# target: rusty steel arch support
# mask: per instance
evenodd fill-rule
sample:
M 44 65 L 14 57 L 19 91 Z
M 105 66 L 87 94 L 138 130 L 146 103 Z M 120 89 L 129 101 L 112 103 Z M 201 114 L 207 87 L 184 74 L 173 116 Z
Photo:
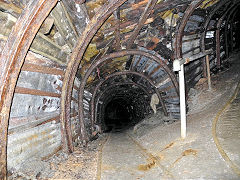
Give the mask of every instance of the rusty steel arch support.
M 201 35 L 200 41 L 201 51 L 204 52 L 206 51 L 205 45 L 205 41 L 206 33 L 208 29 L 208 26 L 212 18 L 219 9 L 223 6 L 228 3 L 230 3 L 229 0 L 223 0 L 221 1 L 220 1 L 217 5 L 211 12 L 208 16 L 203 26 L 204 31 Z
M 145 75 L 142 74 L 138 72 L 132 71 L 123 71 L 121 72 L 117 72 L 109 75 L 105 77 L 105 80 L 99 83 L 99 87 L 105 82 L 109 79 L 115 76 L 119 76 L 124 75 L 131 74 L 142 77 L 143 78 L 149 82 L 153 88 L 159 99 L 163 108 L 164 113 L 167 117 L 167 111 L 162 97 L 155 85 L 153 81 Z M 95 101 L 95 99 L 94 95 L 92 98 L 94 98 L 93 100 Z M 93 123 L 95 119 L 95 117 L 93 117 Z M 95 111 L 94 109 L 93 111 Z M 95 95 L 96 97 L 96 94 Z
M 229 53 L 228 42 L 228 36 L 226 36 L 226 35 L 228 32 L 228 28 L 229 22 L 232 16 L 232 19 L 235 19 L 235 16 L 237 12 L 236 10 L 240 5 L 240 3 L 238 3 L 237 6 L 234 7 L 234 10 L 231 11 L 228 16 L 226 22 L 225 31 L 225 49 L 227 58 L 229 57 Z M 232 27 L 232 23 L 230 26 L 230 27 Z M 232 29 L 232 28 L 231 29 L 232 32 Z M 230 33 L 233 34 L 231 33 L 233 32 Z
M 103 5 L 101 9 L 98 12 L 92 19 L 87 26 L 81 36 L 77 41 L 76 46 L 69 60 L 66 71 L 64 77 L 62 88 L 61 101 L 61 110 L 60 119 L 62 123 L 63 127 L 63 129 L 66 129 L 67 142 L 64 146 L 65 149 L 70 152 L 73 152 L 74 149 L 72 140 L 70 122 L 70 115 L 71 97 L 73 86 L 74 79 L 79 65 L 81 61 L 85 51 L 88 45 L 91 41 L 93 37 L 101 26 L 102 26 L 105 21 L 117 8 L 123 4 L 126 0 L 113 0 L 107 4 Z M 80 129 L 82 133 L 85 125 L 80 121 L 81 125 Z M 86 139 L 85 135 L 86 135 L 84 131 L 82 139 Z
M 112 86 L 108 86 L 105 90 L 104 88 L 104 91 L 101 91 L 101 92 L 97 97 L 97 100 L 94 107 L 97 110 L 94 110 L 94 120 L 93 118 L 94 124 L 97 124 L 97 111 L 100 99 L 101 99 L 104 93 L 110 89 L 113 89 L 111 88 L 115 86 L 128 85 L 135 85 L 140 87 L 140 90 L 141 88 L 150 99 L 151 97 L 151 96 L 145 87 L 140 85 L 141 84 L 138 84 L 134 82 L 124 82 L 126 83 L 121 83 L 113 84 Z M 145 105 L 144 103 L 144 107 L 146 107 Z M 95 99 L 96 97 L 96 96 L 94 97 Z M 102 127 L 101 128 L 102 130 Z
M 24 59 L 33 40 L 42 23 L 50 12 L 57 2 L 57 0 L 35 0 L 31 2 L 20 16 L 17 21 L 11 32 L 2 52 L 0 58 L 0 93 L 1 97 L 0 102 L 0 161 L 0 179 L 6 179 L 7 171 L 6 152 L 9 116 L 13 95 L 19 73 L 24 62 Z
M 182 40 L 185 27 L 187 23 L 187 22 L 192 14 L 199 5 L 201 5 L 204 0 L 196 0 L 194 1 L 190 4 L 185 12 L 180 24 L 176 37 L 175 50 L 175 58 L 177 59 L 182 58 Z
M 219 2 L 216 6 L 211 12 L 208 16 L 203 26 L 204 31 L 203 32 L 201 35 L 200 40 L 200 44 L 201 50 L 204 54 L 206 52 L 205 41 L 206 33 L 208 29 L 208 26 L 212 18 L 219 9 L 226 4 L 229 3 L 231 3 L 231 1 L 229 2 L 229 0 L 223 0 Z M 203 61 L 203 75 L 205 78 L 207 74 L 206 65 L 205 61 Z
M 137 36 L 144 24 L 154 8 L 154 7 L 156 4 L 158 0 L 149 0 L 147 5 L 143 12 L 142 16 L 141 16 L 136 28 L 135 28 L 130 37 L 127 43 L 126 49 L 131 49 L 134 42 L 137 37 Z
M 95 105 L 95 100 L 97 93 L 97 92 L 99 89 L 110 77 L 102 81 L 96 86 L 92 95 L 92 98 L 90 103 L 91 105 L 91 120 L 92 130 L 93 132 L 94 124 L 95 122 L 96 124 L 95 117 L 95 111 L 96 109 L 94 103 Z M 101 95 L 104 94 L 107 90 L 116 86 L 125 85 L 133 85 L 137 86 L 141 89 L 150 97 L 149 93 L 145 87 L 141 85 L 134 82 L 124 82 L 122 83 L 117 83 L 112 85 L 108 87 L 103 91 L 101 93 L 99 96 L 103 96 Z M 112 73 L 114 74 L 111 74 L 111 77 L 118 76 L 120 75 L 116 74 Z
M 177 93 L 178 95 L 177 83 L 176 79 L 174 75 L 167 65 L 156 56 L 147 52 L 139 50 L 125 50 L 117 52 L 108 55 L 100 59 L 90 66 L 83 79 L 82 80 L 79 90 L 79 117 L 82 125 L 83 123 L 84 125 L 83 116 L 83 109 L 81 108 L 83 103 L 83 98 L 84 88 L 86 84 L 88 78 L 95 68 L 105 62 L 110 59 L 124 56 L 129 55 L 139 55 L 147 57 L 151 59 L 160 65 L 169 76 L 174 86 Z M 84 130 L 85 132 L 85 128 L 83 124 L 82 130 Z M 85 141 L 88 139 L 82 139 Z
M 88 78 L 95 68 L 105 62 L 110 59 L 124 56 L 129 55 L 139 55 L 147 57 L 151 59 L 160 65 L 169 76 L 174 86 L 177 93 L 178 94 L 178 87 L 176 79 L 174 75 L 167 65 L 156 56 L 150 53 L 144 51 L 138 50 L 122 50 L 108 55 L 98 60 L 93 64 L 90 67 L 83 78 L 79 88 L 79 116 L 81 124 L 79 125 L 83 124 L 83 126 L 81 128 L 81 133 L 83 133 L 83 141 L 87 142 L 86 141 L 88 140 L 85 133 L 87 133 L 86 132 L 83 119 L 83 108 L 81 108 L 83 103 L 83 98 L 84 88 L 86 84 Z
M 226 16 L 233 7 L 233 12 L 237 6 L 238 7 L 237 5 L 236 7 L 234 3 L 232 6 L 231 4 L 231 7 L 227 9 L 218 21 L 217 25 L 216 36 L 216 52 L 217 64 L 217 68 L 220 69 L 221 63 L 221 59 L 220 54 L 221 52 L 220 53 L 221 49 L 220 51 L 221 46 L 220 37 L 220 31 L 221 25 Z M 227 24 L 224 25 L 227 26 Z
M 231 30 L 231 47 L 230 45 L 231 49 L 231 52 L 233 52 L 233 30 Z M 237 12 L 238 11 L 236 11 L 233 16 L 233 21 L 235 19 Z
M 227 59 L 229 57 L 229 53 L 228 42 L 228 35 L 227 37 L 228 31 L 228 27 L 230 19 L 232 16 L 232 14 L 234 18 L 234 14 L 238 11 L 233 11 L 235 10 L 231 11 L 228 15 L 226 22 L 225 29 L 225 48 Z M 239 4 L 235 7 L 235 9 L 238 8 Z

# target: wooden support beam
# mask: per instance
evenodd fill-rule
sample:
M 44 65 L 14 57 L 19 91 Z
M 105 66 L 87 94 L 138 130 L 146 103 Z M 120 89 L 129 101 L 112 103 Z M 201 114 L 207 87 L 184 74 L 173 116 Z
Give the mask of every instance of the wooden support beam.
M 66 10 L 63 3 L 62 2 L 58 2 L 58 3 L 51 13 L 51 15 L 54 19 L 54 23 L 56 26 L 59 32 L 65 41 L 66 43 L 70 48 L 71 49 L 75 46 L 76 40 L 78 37 L 78 35 L 70 18 L 67 11 Z
M 67 61 L 67 58 L 70 52 L 68 52 L 64 51 L 62 47 L 57 44 L 52 40 L 43 34 L 39 32 L 38 33 L 33 41 L 32 46 L 31 44 L 30 50 L 45 57 L 49 58 L 49 59 L 62 65 L 65 65 Z M 13 26 L 14 26 L 17 19 L 11 15 L 0 11 L 0 19 L 3 23 L 2 24 L 2 28 L 0 28 L 0 35 L 8 37 L 11 31 Z
M 16 15 L 20 15 L 22 12 L 22 8 L 17 6 L 16 5 L 12 3 L 8 3 L 3 0 L 0 0 L 0 8 L 5 10 L 9 12 L 11 12 L 11 11 L 15 13 Z
M 113 13 L 116 21 L 115 34 L 115 48 L 116 50 L 120 50 L 121 48 L 120 40 L 121 42 L 120 35 L 120 8 L 119 8 Z
M 154 7 L 157 2 L 157 0 L 149 0 L 147 5 L 142 15 L 143 16 L 141 16 L 136 28 L 134 30 L 131 36 L 128 41 L 127 45 L 127 49 L 130 49 L 141 29 L 151 13 Z
M 25 63 L 22 68 L 21 70 L 23 71 L 36 72 L 47 74 L 51 74 L 56 75 L 64 76 L 64 71 L 60 69 L 47 67 L 41 66 L 34 64 L 27 64 Z
M 61 94 L 50 92 L 48 92 L 40 90 L 32 89 L 22 87 L 18 87 L 18 85 L 15 89 L 15 93 L 22 94 L 27 94 L 31 95 L 42 96 L 55 97 L 60 98 Z
M 60 64 L 65 65 L 67 61 L 68 53 L 63 50 L 62 47 L 57 44 L 49 38 L 43 34 L 39 32 L 35 38 L 30 48 L 30 50 L 34 52 L 50 59 L 51 60 Z

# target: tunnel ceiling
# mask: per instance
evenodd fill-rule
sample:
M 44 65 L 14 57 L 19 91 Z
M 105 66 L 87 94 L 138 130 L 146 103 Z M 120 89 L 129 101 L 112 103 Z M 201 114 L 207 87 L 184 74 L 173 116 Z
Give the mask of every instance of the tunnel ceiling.
M 39 124 L 55 121 L 62 130 L 62 147 L 71 153 L 77 144 L 88 141 L 99 124 L 108 102 L 116 99 L 130 105 L 134 102 L 137 110 L 131 113 L 141 112 L 138 117 L 142 118 L 147 114 L 153 112 L 152 101 L 154 97 L 159 100 L 155 108 L 174 118 L 179 118 L 179 101 L 178 76 L 172 69 L 173 60 L 177 58 L 187 58 L 200 55 L 209 52 L 210 69 L 214 73 L 225 68 L 229 55 L 239 47 L 240 38 L 238 34 L 239 28 L 239 10 L 240 0 L 119 0 L 77 0 L 73 1 L 41 0 L 32 1 L 18 0 L 0 0 L 0 21 L 2 26 L 0 30 L 0 91 L 1 95 L 0 110 L 0 125 L 2 133 L 0 135 L 0 152 L 1 156 L 0 167 L 1 172 L 6 166 L 6 151 L 8 132 L 14 133 L 15 129 L 25 126 L 27 122 L 33 123 L 32 116 L 36 120 L 46 115 L 55 116 Z M 206 77 L 206 63 L 201 58 L 193 62 L 189 62 L 185 67 L 186 85 L 187 93 L 202 77 Z M 142 100 L 142 104 L 137 99 Z

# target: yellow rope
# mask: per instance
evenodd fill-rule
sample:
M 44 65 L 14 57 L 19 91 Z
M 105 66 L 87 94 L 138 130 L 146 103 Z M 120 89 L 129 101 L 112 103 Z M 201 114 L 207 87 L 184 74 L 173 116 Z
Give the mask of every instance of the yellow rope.
M 223 158 L 227 163 L 233 170 L 239 177 L 240 175 L 240 169 L 233 163 L 224 150 L 220 144 L 220 143 L 217 136 L 216 131 L 217 121 L 218 123 L 219 118 L 221 115 L 234 100 L 236 97 L 240 89 L 240 82 L 239 82 L 235 91 L 233 95 L 225 105 L 218 113 L 214 120 L 213 119 L 212 129 L 212 133 L 214 141 L 218 149 L 218 150 Z

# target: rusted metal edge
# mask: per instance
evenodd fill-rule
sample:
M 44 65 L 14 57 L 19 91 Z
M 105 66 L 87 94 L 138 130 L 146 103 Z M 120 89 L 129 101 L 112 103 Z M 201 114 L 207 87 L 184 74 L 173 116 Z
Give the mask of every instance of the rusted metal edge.
M 230 3 L 231 2 L 227 0 L 224 0 L 220 1 L 207 17 L 203 26 L 204 31 L 203 32 L 201 35 L 200 40 L 200 47 L 202 52 L 205 52 L 206 51 L 205 44 L 205 39 L 206 33 L 208 30 L 208 26 L 211 20 L 214 15 L 219 9 L 220 8 L 226 4 L 226 3 Z M 206 63 L 204 59 L 203 61 L 203 76 L 206 77 L 207 75 Z
M 0 96 L 0 132 L 0 179 L 6 179 L 7 173 L 6 151 L 7 137 L 8 125 L 10 108 L 17 79 L 20 72 L 24 59 L 33 40 L 35 36 L 41 25 L 45 19 L 57 2 L 57 0 L 35 0 L 30 3 L 19 18 L 16 23 L 12 30 L 1 54 L 0 59 Z
M 78 40 L 76 44 L 76 46 L 67 65 L 67 68 L 64 77 L 62 89 L 61 102 L 61 113 L 60 115 L 61 119 L 61 123 L 62 129 L 63 129 L 67 130 L 64 132 L 67 140 L 65 144 L 64 143 L 63 148 L 69 152 L 73 152 L 74 151 L 73 146 L 71 130 L 70 113 L 71 100 L 71 96 L 72 92 L 74 79 L 79 65 L 81 61 L 85 51 L 88 45 L 91 41 L 93 37 L 101 26 L 102 26 L 105 21 L 117 8 L 123 4 L 126 0 L 113 0 L 107 4 L 103 5 L 96 15 L 94 16 L 88 24 L 81 36 Z M 83 132 L 84 126 L 84 125 L 80 120 L 80 127 L 82 133 Z M 83 135 L 82 139 L 87 139 L 86 134 L 81 134 Z
M 8 133 L 9 135 L 12 134 L 24 131 L 24 130 L 32 128 L 43 125 L 44 124 L 54 121 L 56 121 L 56 123 L 59 123 L 60 121 L 60 117 L 58 114 L 56 117 L 56 115 L 53 117 L 41 119 L 37 119 L 37 120 L 33 118 L 35 117 L 25 117 L 21 119 L 24 119 L 29 118 L 33 119 L 35 120 L 34 121 L 27 124 L 19 125 L 21 126 L 14 127 L 8 130 Z

